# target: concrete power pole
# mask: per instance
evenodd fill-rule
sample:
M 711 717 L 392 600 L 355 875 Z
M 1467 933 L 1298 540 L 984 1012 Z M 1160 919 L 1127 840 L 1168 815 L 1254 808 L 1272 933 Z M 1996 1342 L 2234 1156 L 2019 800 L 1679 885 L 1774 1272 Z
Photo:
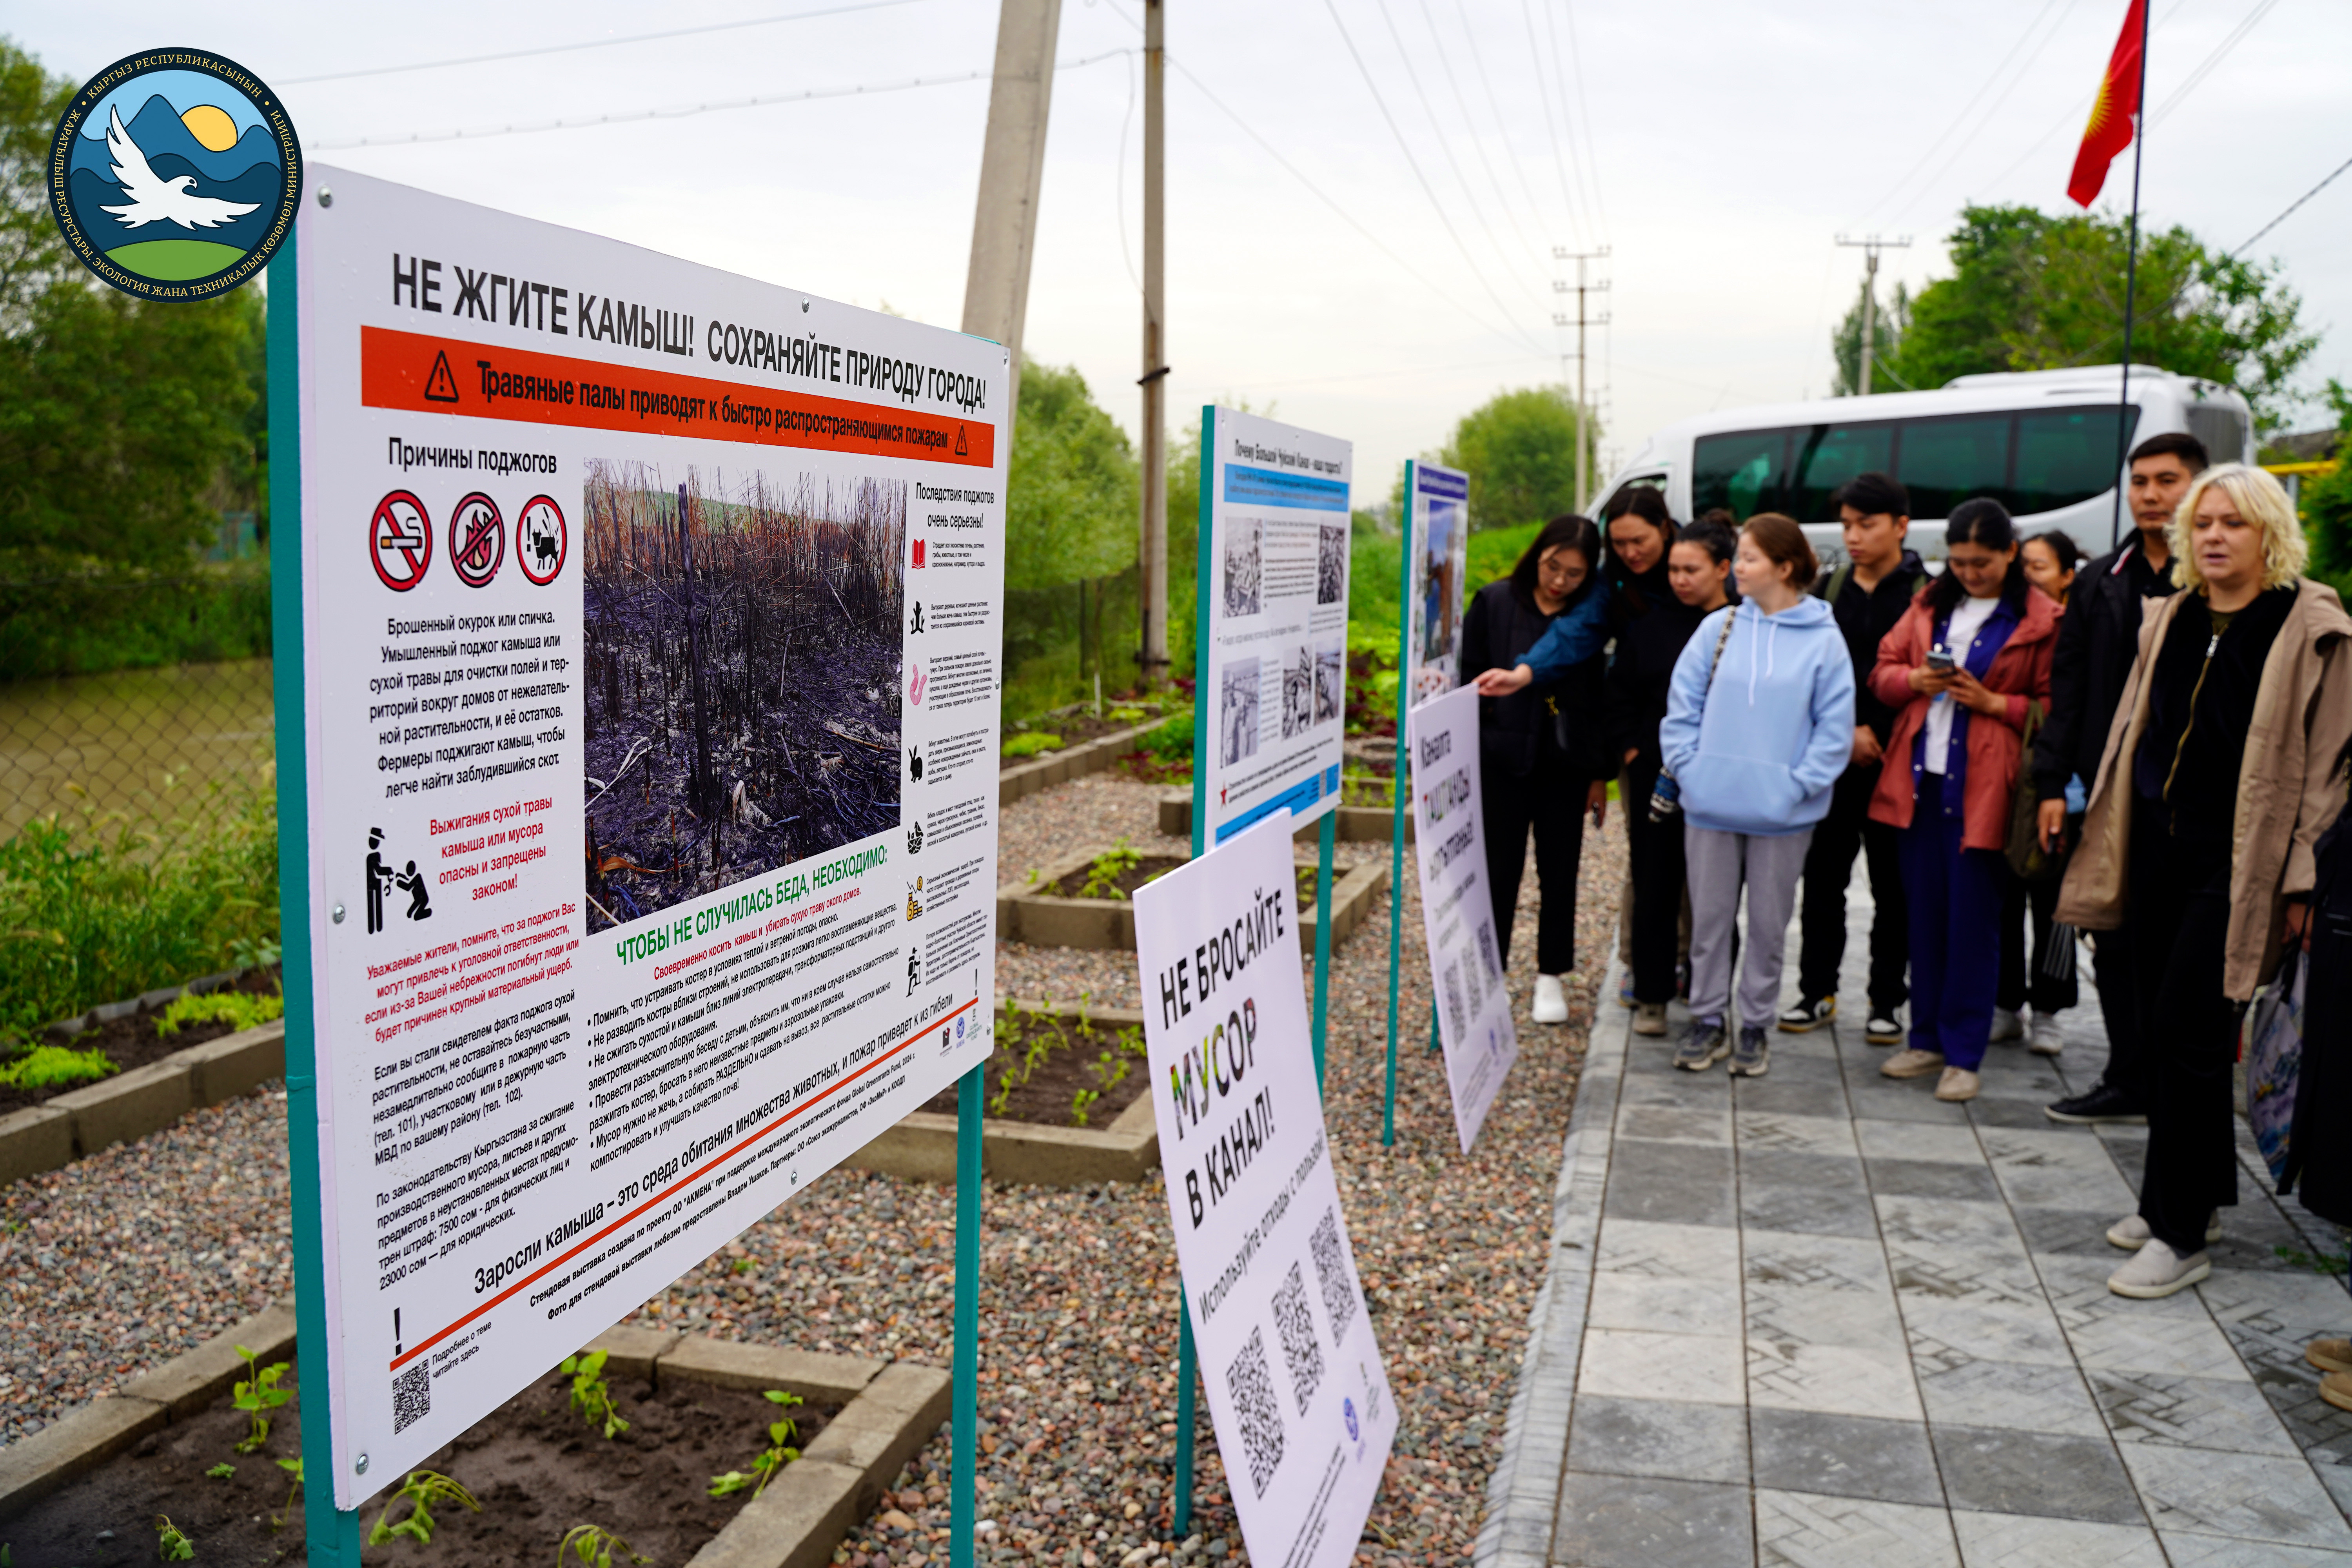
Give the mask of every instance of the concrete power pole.
M 1868 396 L 1872 392 L 1874 354 L 1875 281 L 1881 251 L 1885 248 L 1906 248 L 1912 243 L 1909 236 L 1889 241 L 1874 235 L 1857 240 L 1840 235 L 1835 237 L 1836 245 L 1843 247 L 1858 247 L 1865 250 L 1865 282 L 1858 395 Z
M 1146 689 L 1164 681 L 1170 661 L 1168 630 L 1169 609 L 1166 421 L 1165 396 L 1168 368 L 1164 331 L 1164 0 L 1145 0 L 1143 189 L 1143 295 L 1141 357 L 1139 595 L 1142 641 L 1139 678 Z
M 1009 442 L 1017 399 L 1026 298 L 1031 271 L 1061 0 L 1003 0 L 961 327 L 963 331 L 1003 343 L 1008 357 L 1002 426 Z
M 1609 323 L 1608 312 L 1591 317 L 1587 309 L 1588 293 L 1608 291 L 1611 280 L 1588 281 L 1587 263 L 1610 257 L 1610 247 L 1604 245 L 1592 252 L 1577 252 L 1555 246 L 1553 254 L 1556 260 L 1575 260 L 1578 277 L 1572 289 L 1578 300 L 1574 318 L 1556 312 L 1553 319 L 1555 327 L 1575 326 L 1577 449 L 1575 466 L 1575 505 L 1584 506 L 1590 496 L 1589 460 L 1591 446 L 1588 426 L 1586 327 Z M 1572 288 L 1564 279 L 1554 279 L 1554 292 L 1566 295 Z

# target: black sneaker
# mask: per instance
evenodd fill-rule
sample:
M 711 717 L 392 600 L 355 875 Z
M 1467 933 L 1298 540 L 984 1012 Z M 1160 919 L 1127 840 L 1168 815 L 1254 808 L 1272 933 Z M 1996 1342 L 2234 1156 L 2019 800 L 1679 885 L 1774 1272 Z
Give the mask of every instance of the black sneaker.
M 1759 1026 L 1741 1028 L 1727 1069 L 1731 1076 L 1763 1077 L 1769 1068 L 1769 1047 L 1767 1033 Z
M 1673 1059 L 1675 1067 L 1695 1072 L 1703 1071 L 1730 1053 L 1731 1047 L 1724 1026 L 1720 1020 L 1693 1020 L 1686 1026 L 1685 1034 Z
M 1799 1033 L 1809 1032 L 1830 1023 L 1835 1018 L 1837 1007 L 1835 996 L 1826 996 L 1807 1001 L 1801 1001 L 1795 1005 L 1783 1010 L 1779 1016 L 1778 1027 L 1781 1032 Z
M 1864 1036 L 1867 1043 L 1874 1046 L 1895 1046 L 1902 1044 L 1904 1028 L 1895 1009 L 1873 1006 L 1866 1019 Z
M 2147 1108 L 2126 1094 L 2102 1082 L 2084 1094 L 2045 1105 L 2044 1113 L 2051 1120 L 2061 1123 L 2083 1125 L 2101 1124 L 2146 1125 L 2147 1121 Z

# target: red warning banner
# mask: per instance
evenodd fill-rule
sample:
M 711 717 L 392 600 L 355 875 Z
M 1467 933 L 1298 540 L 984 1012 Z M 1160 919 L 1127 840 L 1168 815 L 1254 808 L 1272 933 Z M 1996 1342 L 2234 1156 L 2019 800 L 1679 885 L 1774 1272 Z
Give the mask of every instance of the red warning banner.
M 993 467 L 993 425 L 919 412 L 747 385 L 706 377 L 364 326 L 361 328 L 362 402 L 371 407 L 613 430 L 647 430 L 722 440 L 923 459 L 984 468 Z

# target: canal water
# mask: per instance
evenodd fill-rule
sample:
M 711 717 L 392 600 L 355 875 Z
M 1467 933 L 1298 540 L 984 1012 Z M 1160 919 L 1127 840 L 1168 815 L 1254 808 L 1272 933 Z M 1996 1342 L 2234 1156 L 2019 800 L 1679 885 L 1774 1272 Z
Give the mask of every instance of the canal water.
M 52 813 L 163 827 L 216 813 L 251 786 L 271 783 L 276 755 L 270 659 L 262 658 L 0 683 L 0 840 L 13 836 L 28 821 Z

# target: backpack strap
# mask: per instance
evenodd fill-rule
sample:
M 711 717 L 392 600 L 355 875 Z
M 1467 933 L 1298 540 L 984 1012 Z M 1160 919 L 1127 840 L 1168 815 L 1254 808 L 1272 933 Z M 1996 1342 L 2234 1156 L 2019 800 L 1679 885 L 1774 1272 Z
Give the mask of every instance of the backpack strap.
M 1823 584 L 1822 597 L 1833 607 L 1836 601 L 1853 574 L 1853 563 L 1849 561 L 1836 568 Z

